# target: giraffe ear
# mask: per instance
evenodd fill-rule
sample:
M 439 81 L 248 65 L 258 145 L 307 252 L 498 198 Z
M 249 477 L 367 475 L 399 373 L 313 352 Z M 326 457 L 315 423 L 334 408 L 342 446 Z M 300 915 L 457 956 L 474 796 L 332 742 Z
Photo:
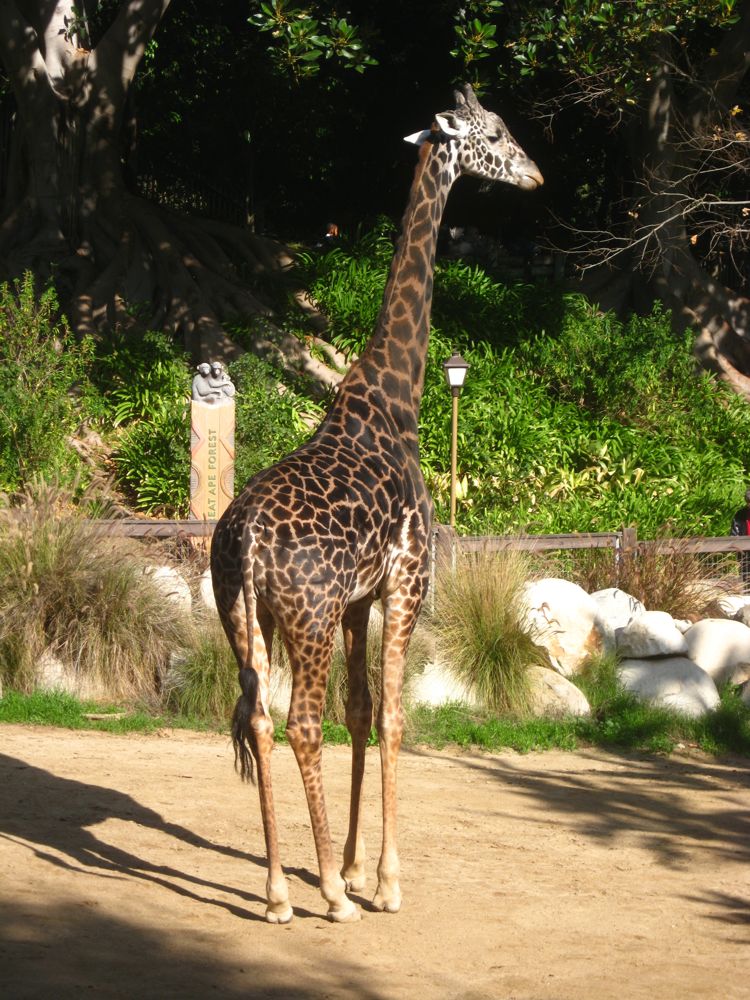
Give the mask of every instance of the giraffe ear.
M 431 130 L 423 130 L 412 134 L 404 138 L 404 141 L 421 146 L 429 137 L 431 133 Z
M 449 136 L 461 136 L 466 134 L 469 130 L 468 123 L 449 112 L 436 115 L 436 121 L 444 135 Z

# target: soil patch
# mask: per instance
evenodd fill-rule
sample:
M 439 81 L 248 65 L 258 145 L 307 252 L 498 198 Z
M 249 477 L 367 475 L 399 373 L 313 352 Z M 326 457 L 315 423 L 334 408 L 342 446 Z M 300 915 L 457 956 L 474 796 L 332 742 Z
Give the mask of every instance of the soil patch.
M 404 906 L 398 915 L 374 913 L 363 897 L 361 922 L 337 927 L 326 921 L 301 781 L 290 749 L 281 745 L 274 753 L 274 776 L 282 854 L 296 916 L 289 927 L 269 926 L 264 921 L 264 848 L 256 789 L 242 785 L 233 771 L 231 747 L 225 737 L 188 733 L 122 737 L 35 727 L 0 725 L 0 992 L 6 998 L 206 998 L 361 998 L 365 1000 L 481 1000 L 597 1000 L 607 998 L 748 998 L 748 944 L 750 940 L 750 773 L 747 760 L 622 756 L 601 752 L 484 755 L 405 751 L 400 762 L 400 842 Z M 343 844 L 348 806 L 349 750 L 332 746 L 323 753 L 329 817 L 339 853 Z M 365 830 L 373 887 L 380 835 L 379 758 L 368 750 Z

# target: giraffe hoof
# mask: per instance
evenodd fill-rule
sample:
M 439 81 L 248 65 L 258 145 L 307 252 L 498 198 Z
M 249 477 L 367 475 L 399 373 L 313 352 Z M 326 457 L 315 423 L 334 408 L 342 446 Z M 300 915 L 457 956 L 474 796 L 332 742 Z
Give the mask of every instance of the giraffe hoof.
M 365 889 L 366 883 L 366 879 L 365 875 L 359 875 L 349 878 L 345 877 L 346 893 L 360 893 Z
M 361 920 L 361 913 L 359 907 L 346 897 L 343 902 L 334 907 L 334 906 L 329 907 L 327 915 L 330 920 L 337 923 L 355 922 Z
M 266 922 L 273 924 L 287 924 L 291 922 L 293 917 L 293 908 L 288 904 L 283 905 L 277 904 L 269 905 L 266 910 Z
M 379 890 L 373 898 L 373 905 L 375 909 L 382 912 L 395 913 L 399 911 L 401 906 L 401 898 L 400 894 L 394 894 L 388 897 L 384 896 Z

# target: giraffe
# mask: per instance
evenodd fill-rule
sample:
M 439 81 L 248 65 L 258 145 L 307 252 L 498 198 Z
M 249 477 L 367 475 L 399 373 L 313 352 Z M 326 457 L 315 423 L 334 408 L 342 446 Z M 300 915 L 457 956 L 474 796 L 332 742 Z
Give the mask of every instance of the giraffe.
M 375 331 L 358 360 L 349 369 L 329 410 L 311 439 L 288 457 L 252 477 L 216 525 L 211 552 L 212 579 L 219 615 L 239 666 L 240 694 L 231 723 L 236 763 L 243 778 L 252 780 L 255 760 L 268 863 L 266 920 L 286 924 L 293 916 L 279 854 L 270 765 L 274 728 L 269 712 L 270 650 L 275 629 L 283 640 L 292 669 L 292 689 L 286 733 L 298 763 L 305 790 L 320 873 L 320 889 L 332 921 L 357 920 L 360 911 L 347 894 L 365 889 L 365 847 L 360 825 L 365 751 L 374 713 L 366 674 L 366 634 L 372 601 L 380 599 L 383 610 L 381 702 L 376 713 L 382 776 L 382 843 L 373 902 L 376 909 L 395 913 L 401 906 L 396 830 L 396 765 L 404 727 L 401 700 L 404 657 L 427 587 L 432 505 L 419 465 L 418 420 L 429 332 L 435 252 L 439 225 L 449 190 L 459 175 L 469 174 L 531 190 L 544 182 L 539 170 L 514 141 L 501 119 L 481 106 L 469 84 L 455 92 L 456 109 L 437 115 L 431 128 L 406 138 L 420 146 L 415 174 Z M 349 825 L 340 872 L 335 862 L 324 801 L 321 767 L 321 719 L 335 632 L 342 626 L 348 678 L 346 721 L 353 742 Z

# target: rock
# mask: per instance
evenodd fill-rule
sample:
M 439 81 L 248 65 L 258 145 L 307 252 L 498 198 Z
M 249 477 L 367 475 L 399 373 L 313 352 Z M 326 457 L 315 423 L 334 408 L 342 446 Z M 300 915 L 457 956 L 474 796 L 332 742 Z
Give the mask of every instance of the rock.
M 624 688 L 642 699 L 692 717 L 699 717 L 716 708 L 719 703 L 718 691 L 711 677 L 687 657 L 674 656 L 655 660 L 626 659 L 621 662 L 617 672 L 620 681 Z
M 478 704 L 476 697 L 464 685 L 457 681 L 446 667 L 440 661 L 436 660 L 425 664 L 424 670 L 413 678 L 410 685 L 410 700 L 415 704 L 440 705 L 451 702 L 463 702 L 473 706 Z
M 569 716 L 590 716 L 590 706 L 582 691 L 565 677 L 553 670 L 533 665 L 527 669 L 532 691 L 531 711 L 534 716 L 558 718 Z
M 37 660 L 36 669 L 35 686 L 41 691 L 63 691 L 72 693 L 69 675 L 69 670 L 60 658 L 55 655 L 51 650 L 47 648 Z
M 718 684 L 726 682 L 740 683 L 745 677 L 750 659 L 750 628 L 739 621 L 727 619 L 705 619 L 694 624 L 685 634 L 688 656 Z
M 618 653 L 624 657 L 681 656 L 687 654 L 687 647 L 683 635 L 669 614 L 659 611 L 644 611 L 623 628 L 619 629 L 615 633 Z
M 732 620 L 739 622 L 748 627 L 750 627 L 750 604 L 744 604 L 738 608 L 732 616 Z
M 58 691 L 69 694 L 81 699 L 103 700 L 109 696 L 105 682 L 90 677 L 80 673 L 70 664 L 61 659 L 48 648 L 41 655 L 36 663 L 35 684 L 36 689 L 49 692 Z
M 527 583 L 522 600 L 526 607 L 526 626 L 536 642 L 548 651 L 553 668 L 564 676 L 569 676 L 579 671 L 591 655 L 606 652 L 611 648 L 610 632 L 600 617 L 596 602 L 577 584 L 562 579 L 548 578 Z
M 750 681 L 743 684 L 740 691 L 740 697 L 744 704 L 750 706 Z
M 201 605 L 208 610 L 216 612 L 217 610 L 213 588 L 210 568 L 204 571 L 200 578 L 199 583 L 198 593 Z
M 168 600 L 189 612 L 192 607 L 192 598 L 189 585 L 179 572 L 170 566 L 147 566 L 144 570 L 144 574 L 148 576 Z
M 750 597 L 738 594 L 728 594 L 724 593 L 716 602 L 723 613 L 727 618 L 739 620 L 737 616 L 746 606 L 750 605 Z
M 642 602 L 618 588 L 608 588 L 592 593 L 590 596 L 597 605 L 601 617 L 611 626 L 612 630 L 625 627 L 638 615 L 646 610 Z

